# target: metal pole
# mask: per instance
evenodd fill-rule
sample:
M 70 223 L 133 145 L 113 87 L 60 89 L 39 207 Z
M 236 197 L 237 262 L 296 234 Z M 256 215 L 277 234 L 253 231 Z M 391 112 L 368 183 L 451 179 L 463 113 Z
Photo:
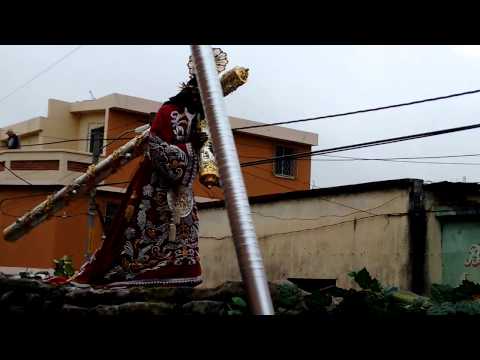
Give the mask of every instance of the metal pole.
M 222 89 L 217 72 L 211 47 L 206 45 L 192 45 L 191 48 L 202 100 L 208 121 L 220 174 L 222 180 L 226 206 L 236 250 L 241 274 L 245 285 L 250 307 L 253 313 L 257 315 L 273 315 L 274 311 L 260 251 L 256 236 L 242 174 L 230 124 L 226 113 Z
M 90 259 L 94 236 L 93 235 L 95 224 L 95 217 L 97 208 L 96 199 L 96 187 L 93 187 L 90 192 L 90 195 L 88 211 L 88 233 L 85 246 L 85 260 L 89 261 Z M 102 148 L 102 144 L 101 137 L 95 135 L 93 138 L 92 164 L 96 165 L 98 163 L 100 155 Z

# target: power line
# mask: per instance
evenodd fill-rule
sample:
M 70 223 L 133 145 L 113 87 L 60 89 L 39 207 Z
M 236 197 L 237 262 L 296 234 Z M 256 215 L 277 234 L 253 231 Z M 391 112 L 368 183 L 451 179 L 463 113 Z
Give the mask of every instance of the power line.
M 464 92 L 456 93 L 448 95 L 407 102 L 384 106 L 364 109 L 341 113 L 325 115 L 314 117 L 288 121 L 278 122 L 266 124 L 254 125 L 235 128 L 231 130 L 242 130 L 258 128 L 272 126 L 289 124 L 332 118 L 377 111 L 401 107 L 442 100 L 468 95 L 479 93 L 480 89 L 476 89 L 478 90 L 473 90 Z
M 395 213 L 387 213 L 375 214 L 351 219 L 333 223 L 320 225 L 312 227 L 289 231 L 268 234 L 258 237 L 259 239 L 263 239 L 274 236 L 284 235 L 298 233 L 326 228 L 345 224 L 359 221 L 366 220 L 377 217 L 396 217 L 407 216 L 411 214 L 410 212 L 399 212 Z M 221 237 L 207 236 L 202 236 L 200 237 L 206 239 L 223 240 L 228 239 L 232 235 L 226 235 Z M 451 210 L 427 210 L 426 213 L 438 213 L 447 212 Z
M 339 162 L 348 161 L 383 161 L 388 162 L 409 163 L 425 164 L 448 165 L 480 165 L 480 163 L 464 162 L 441 162 L 425 161 L 403 160 L 395 158 L 360 158 L 354 157 L 342 156 L 341 159 L 299 159 L 302 160 L 323 161 L 328 162 L 341 161 Z M 426 158 L 430 158 L 428 157 L 418 157 L 419 159 Z M 433 157 L 436 158 L 438 157 Z
M 403 160 L 399 160 L 388 158 L 364 158 L 346 157 L 342 159 L 300 159 L 296 160 L 303 161 L 328 162 L 341 162 L 364 161 L 378 161 L 398 163 L 421 164 L 444 165 L 458 165 L 473 166 L 480 165 L 480 162 L 475 163 L 469 162 L 444 162 L 436 161 L 438 162 L 430 161 L 425 161 Z
M 313 218 L 308 218 L 286 217 L 281 217 L 273 215 L 269 215 L 258 212 L 252 211 L 252 213 L 256 214 L 262 217 L 269 218 L 273 218 L 279 220 L 287 220 L 308 221 L 312 221 L 319 220 L 323 218 L 332 217 L 337 217 L 342 218 L 350 216 L 364 211 L 356 211 L 341 215 L 336 214 L 332 214 L 324 215 Z M 366 210 L 370 212 L 370 211 L 378 209 L 402 197 L 404 195 L 399 195 L 395 197 L 376 206 L 372 208 L 366 209 Z
M 104 145 L 101 149 L 102 151 L 109 146 L 115 142 L 123 139 L 126 139 L 121 137 L 131 132 L 134 132 L 135 130 L 136 129 L 131 129 L 123 132 L 116 138 L 112 139 L 107 139 L 112 141 Z M 132 138 L 126 138 L 129 139 L 134 139 Z
M 73 214 L 66 214 L 66 213 L 63 215 L 52 215 L 52 217 L 64 219 L 80 216 L 85 216 L 89 214 L 87 213 L 83 213 Z M 0 207 L 0 212 L 2 215 L 14 218 L 19 218 L 23 215 L 16 215 L 5 212 L 5 210 Z
M 28 195 L 24 195 L 7 198 L 1 199 L 0 202 L 0 213 L 6 216 L 17 218 L 18 218 L 22 215 L 15 215 L 7 213 L 3 208 L 3 204 L 7 201 L 17 200 L 36 197 L 41 196 L 47 196 L 51 194 L 51 192 L 42 192 L 40 193 L 32 194 Z M 80 214 L 68 215 L 53 215 L 54 217 L 63 218 L 67 218 L 85 215 L 87 215 L 83 213 L 78 213 Z
M 277 160 L 284 159 L 297 159 L 306 157 L 310 157 L 314 155 L 319 155 L 344 151 L 375 146 L 416 139 L 441 135 L 462 131 L 470 130 L 480 128 L 480 123 L 471 125 L 427 132 L 414 134 L 410 135 L 367 142 L 331 148 L 313 151 L 280 156 L 254 161 L 241 163 L 242 167 L 271 163 Z
M 470 157 L 475 157 L 480 156 L 480 153 L 475 153 L 473 154 L 467 154 L 445 155 L 423 156 L 400 157 L 378 158 L 366 158 L 364 159 L 370 160 L 399 160 L 420 159 L 438 159 L 449 158 Z M 330 157 L 347 158 L 351 158 L 353 159 L 354 157 L 343 156 L 337 155 L 322 155 L 320 156 Z M 357 158 L 359 159 L 363 159 L 364 158 Z
M 44 145 L 48 145 L 64 143 L 70 142 L 89 141 L 92 139 L 82 138 L 78 138 L 76 139 L 69 139 L 58 141 L 41 143 L 27 144 L 21 146 L 23 147 L 40 146 Z M 115 141 L 118 140 L 129 140 L 133 139 L 133 137 L 125 138 L 119 137 L 121 138 L 116 138 L 112 139 L 108 138 L 102 140 L 108 141 L 111 140 Z M 7 146 L 0 146 L 0 148 L 7 148 Z
M 370 214 L 374 214 L 367 210 L 359 209 L 343 203 L 321 197 L 318 199 L 337 205 L 354 210 L 356 211 L 352 214 L 359 212 L 364 212 Z M 295 189 L 284 184 L 274 182 L 269 179 L 253 174 L 249 172 L 245 172 L 245 174 L 249 175 L 258 179 L 260 179 L 285 188 L 292 191 L 296 191 L 299 189 Z M 130 183 L 130 181 L 123 181 L 121 182 L 109 183 L 101 185 L 99 184 L 95 186 L 99 187 L 104 186 L 121 184 Z M 396 199 L 394 198 L 372 209 L 375 209 L 384 205 Z M 207 188 L 207 192 L 211 198 L 215 198 L 209 190 Z M 302 182 L 306 185 L 311 186 L 304 182 Z M 265 170 L 260 168 L 256 169 Z
M 240 130 L 273 126 L 293 123 L 310 121 L 344 116 L 356 114 L 376 111 L 406 106 L 409 106 L 422 103 L 447 99 L 461 96 L 475 94 L 480 92 L 480 89 L 452 94 L 438 97 L 430 98 L 408 102 L 385 106 L 366 109 L 334 114 L 320 116 L 316 117 L 273 123 L 256 125 L 234 128 L 231 130 Z M 22 145 L 25 146 L 32 146 L 54 144 L 73 141 L 88 141 L 91 139 L 72 139 L 62 141 L 45 143 Z M 115 140 L 129 139 L 133 138 L 121 138 L 124 134 L 135 131 L 133 130 L 128 130 L 120 135 L 119 138 L 109 139 L 103 139 L 105 140 L 114 142 Z M 79 49 L 82 46 L 79 46 L 70 53 L 70 54 Z M 251 145 L 243 144 L 243 146 L 253 146 Z M 107 144 L 104 147 L 111 145 Z M 111 131 L 115 129 L 110 129 Z
M 475 157 L 480 156 L 480 154 L 472 154 L 454 155 L 432 156 L 426 156 L 404 157 L 396 157 L 374 158 L 354 157 L 342 156 L 339 158 L 335 158 L 341 156 L 336 155 L 331 156 L 322 154 L 316 156 L 322 156 L 331 157 L 331 159 L 297 159 L 303 161 L 317 161 L 321 162 L 350 161 L 362 160 L 373 161 L 395 161 L 412 159 L 437 159 L 448 158 L 471 157 Z M 406 161 L 402 162 L 413 163 L 450 164 L 471 165 L 480 165 L 480 163 L 456 163 L 434 162 L 426 162 Z M 260 160 L 262 160 L 262 158 L 258 156 L 253 156 L 241 155 L 238 157 L 245 158 L 250 158 Z
M 80 49 L 83 46 L 81 45 L 79 46 L 78 46 L 74 49 L 70 51 L 62 57 L 51 64 L 43 70 L 27 81 L 18 87 L 13 90 L 9 93 L 0 99 L 0 104 L 18 91 L 24 88 L 39 77 L 50 70 L 64 60 Z
M 0 166 L 6 169 L 7 170 L 13 175 L 24 182 L 29 185 L 34 185 L 22 177 L 17 174 L 4 164 L 1 164 Z
M 372 215 L 375 215 L 367 210 L 365 210 L 359 209 L 346 204 L 329 199 L 323 197 L 319 197 L 320 200 L 331 203 L 347 208 L 354 210 L 357 212 L 365 212 Z M 298 190 L 283 184 L 272 181 L 269 179 L 259 176 L 255 174 L 244 172 L 247 174 L 258 179 L 260 179 L 285 188 L 289 190 L 296 191 Z M 309 186 L 311 185 L 304 183 L 305 184 Z
M 447 162 L 413 161 L 409 161 L 409 159 L 415 160 L 416 159 L 436 159 L 451 158 L 472 157 L 476 157 L 480 156 L 480 154 L 475 154 L 446 155 L 432 156 L 424 156 L 402 157 L 369 158 L 361 157 L 354 157 L 334 155 L 333 156 L 329 155 L 322 154 L 314 155 L 312 156 L 320 156 L 331 157 L 331 159 L 324 159 L 302 158 L 296 160 L 303 161 L 328 162 L 338 162 L 361 161 L 383 161 L 392 162 L 420 164 L 445 165 L 480 165 L 480 163 L 464 162 Z M 238 157 L 245 158 L 250 158 L 260 160 L 264 160 L 258 156 L 253 156 L 241 155 Z
M 375 217 L 390 216 L 405 216 L 409 213 L 387 213 L 385 214 L 375 214 L 343 221 L 334 223 L 321 225 L 308 228 L 306 228 L 290 231 L 274 233 L 269 234 L 257 237 L 258 239 L 262 239 L 274 236 L 284 235 L 303 232 L 308 231 L 317 230 L 334 226 L 342 225 L 348 223 L 364 220 L 370 219 Z M 231 235 L 226 235 L 221 237 L 207 236 L 201 236 L 201 238 L 219 240 L 225 240 L 231 237 Z

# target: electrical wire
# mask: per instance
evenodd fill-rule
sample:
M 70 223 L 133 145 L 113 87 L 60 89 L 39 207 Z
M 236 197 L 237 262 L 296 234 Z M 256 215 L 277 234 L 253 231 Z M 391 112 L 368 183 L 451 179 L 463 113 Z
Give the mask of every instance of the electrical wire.
M 366 158 L 346 157 L 346 156 L 341 159 L 299 159 L 302 160 L 323 161 L 327 162 L 331 162 L 340 161 L 340 162 L 347 161 L 378 161 L 391 162 L 421 164 L 449 165 L 480 165 L 480 163 L 464 162 L 442 162 L 424 161 L 404 160 L 400 160 L 393 158 Z
M 54 62 L 27 81 L 13 90 L 9 93 L 1 98 L 0 99 L 0 103 L 1 103 L 20 90 L 24 88 L 39 77 L 50 70 L 57 65 L 63 61 L 77 51 L 83 46 L 81 45 L 70 51 L 59 59 Z
M 375 158 L 352 157 L 344 156 L 343 157 L 334 159 L 333 157 L 340 157 L 341 156 L 336 155 L 332 156 L 321 154 L 312 156 L 325 156 L 332 157 L 331 159 L 302 158 L 295 159 L 301 161 L 326 162 L 338 162 L 361 161 L 381 161 L 420 164 L 447 165 L 480 165 L 480 163 L 462 162 L 440 162 L 418 161 L 411 161 L 406 159 L 436 159 L 449 158 L 472 157 L 476 157 L 480 156 L 480 154 L 447 155 L 439 156 L 428 156 L 406 157 Z M 239 155 L 240 158 L 249 158 L 253 159 L 262 160 L 262 158 L 258 156 Z
M 50 142 L 39 143 L 29 144 L 22 145 L 22 147 L 28 147 L 35 146 L 48 145 L 64 143 L 73 142 L 85 141 L 89 141 L 92 139 L 81 138 L 77 138 L 79 139 L 71 139 L 58 141 Z M 134 138 L 132 137 L 128 137 L 130 138 L 116 138 L 112 139 L 108 138 L 102 140 L 106 141 L 113 140 L 113 141 L 120 140 L 130 140 Z M 7 148 L 7 146 L 0 146 L 0 147 L 5 148 Z
M 0 213 L 3 215 L 15 218 L 19 218 L 23 215 L 14 215 L 6 212 L 3 208 L 4 203 L 7 201 L 17 200 L 36 197 L 43 196 L 43 197 L 47 196 L 51 194 L 51 192 L 43 192 L 39 193 L 33 194 L 13 197 L 1 199 L 0 202 Z M 80 214 L 68 215 L 54 215 L 54 217 L 61 218 L 67 218 L 79 216 L 84 215 L 88 215 L 85 213 L 78 213 Z
M 476 94 L 480 92 L 480 88 L 476 90 L 474 90 L 463 92 L 450 94 L 448 95 L 424 99 L 401 103 L 396 104 L 365 109 L 333 114 L 325 115 L 314 117 L 288 121 L 278 122 L 266 124 L 255 125 L 233 128 L 234 131 L 267 127 L 272 126 L 282 125 L 303 122 L 332 118 L 345 116 L 365 113 L 389 109 L 402 107 L 414 105 L 429 102 L 437 101 L 442 100 L 468 95 Z
M 125 139 L 121 137 L 127 134 L 135 131 L 135 129 L 130 129 L 132 130 L 127 130 L 123 132 L 116 138 L 112 139 L 112 141 L 103 146 L 101 149 L 102 150 L 106 148 L 115 142 L 123 139 Z M 130 138 L 126 138 L 129 139 L 133 139 L 134 137 Z
M 343 221 L 334 223 L 321 225 L 308 228 L 305 228 L 297 230 L 267 234 L 269 235 L 258 236 L 258 239 L 264 239 L 275 236 L 292 234 L 321 229 L 353 222 L 364 220 L 376 217 L 387 216 L 404 216 L 409 214 L 407 213 L 391 213 L 387 214 L 375 214 L 358 218 Z M 231 238 L 231 234 L 219 237 L 209 236 L 200 236 L 200 238 L 206 239 L 221 240 L 225 240 Z
M 282 159 L 297 159 L 306 157 L 310 157 L 314 155 L 319 155 L 344 151 L 376 146 L 405 141 L 441 135 L 480 128 L 480 123 L 470 125 L 433 131 L 385 139 L 372 141 L 350 145 L 342 146 L 307 152 L 297 153 L 269 158 L 261 160 L 253 161 L 239 164 L 243 167 L 270 163 Z
M 272 218 L 283 221 L 287 220 L 306 221 L 312 221 L 319 220 L 323 218 L 333 217 L 337 217 L 341 218 L 351 216 L 360 212 L 364 212 L 366 211 L 370 212 L 380 208 L 404 196 L 402 194 L 388 200 L 374 207 L 360 211 L 356 211 L 349 213 L 341 215 L 335 214 L 323 215 L 313 218 L 308 218 L 286 217 L 281 217 L 273 215 L 269 215 L 258 212 L 253 211 L 251 212 L 262 217 L 268 218 Z M 376 215 L 378 214 L 373 214 Z
M 370 212 L 371 211 L 356 208 L 346 204 L 322 197 L 319 197 L 320 200 L 327 202 L 332 203 L 336 205 L 355 210 L 358 212 L 363 212 L 367 213 L 371 215 L 376 215 Z M 269 179 L 248 172 L 244 172 L 247 174 L 258 179 L 260 179 L 273 184 L 276 185 L 280 186 L 292 191 L 300 191 L 297 189 L 295 189 L 286 185 L 272 181 Z M 310 188 L 310 184 L 306 184 L 309 186 Z
M 17 174 L 8 167 L 3 163 L 1 165 L 0 163 L 0 167 L 2 167 L 9 171 L 10 173 L 22 181 L 29 185 L 34 185 L 22 177 Z
M 325 224 L 308 228 L 306 228 L 290 231 L 274 233 L 261 236 L 258 237 L 258 239 L 264 239 L 275 236 L 292 234 L 315 230 L 337 226 L 342 225 L 348 223 L 354 223 L 358 221 L 366 220 L 377 217 L 396 217 L 407 216 L 411 214 L 408 212 L 401 212 L 397 213 L 389 213 L 375 214 L 347 220 L 329 224 Z M 224 240 L 231 238 L 231 234 L 219 237 L 209 236 L 199 236 L 203 239 Z M 451 210 L 427 210 L 426 213 L 434 213 L 447 212 Z

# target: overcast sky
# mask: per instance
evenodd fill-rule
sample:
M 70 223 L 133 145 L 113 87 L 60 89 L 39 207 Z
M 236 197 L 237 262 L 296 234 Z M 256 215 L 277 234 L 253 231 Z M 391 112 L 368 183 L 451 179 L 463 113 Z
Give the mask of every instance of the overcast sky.
M 263 122 L 284 121 L 386 105 L 480 88 L 480 46 L 238 46 L 220 45 L 229 54 L 229 66 L 242 65 L 250 68 L 250 76 L 247 84 L 227 98 L 227 110 L 230 115 Z M 84 46 L 63 61 L 8 98 L 0 102 L 0 127 L 40 115 L 47 116 L 47 99 L 52 98 L 68 101 L 90 100 L 89 90 L 98 98 L 113 93 L 119 93 L 162 101 L 175 93 L 180 82 L 187 79 L 188 46 Z M 319 134 L 319 149 L 464 125 L 480 122 L 480 94 L 425 104 L 352 116 L 301 123 L 290 127 Z M 418 178 L 430 181 L 461 181 L 465 175 L 467 181 L 480 182 L 480 159 L 475 157 L 433 160 L 434 161 L 479 163 L 479 165 L 438 165 L 364 161 L 346 162 L 314 161 L 312 175 L 314 185 L 322 187 L 398 178 Z M 0 99 L 76 47 L 74 46 L 0 46 Z M 427 156 L 480 153 L 479 139 L 480 129 L 465 132 L 339 153 L 343 156 L 382 157 Z

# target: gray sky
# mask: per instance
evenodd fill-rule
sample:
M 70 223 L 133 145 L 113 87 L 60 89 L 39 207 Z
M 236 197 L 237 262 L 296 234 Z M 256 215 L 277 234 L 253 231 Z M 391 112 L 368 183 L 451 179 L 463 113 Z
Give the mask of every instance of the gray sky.
M 228 54 L 231 66 L 239 65 L 251 68 L 249 82 L 238 91 L 227 98 L 227 110 L 230 115 L 263 122 L 276 122 L 348 111 L 443 95 L 480 88 L 480 46 L 238 46 L 220 45 Z M 37 116 L 46 115 L 48 98 L 75 101 L 90 99 L 89 90 L 98 98 L 115 92 L 162 101 L 175 93 L 180 82 L 187 79 L 188 46 L 85 46 L 24 88 L 0 103 L 0 127 Z M 480 122 L 480 94 L 380 112 L 294 124 L 290 127 L 318 133 L 319 145 L 316 149 L 339 146 Z M 464 175 L 468 181 L 480 182 L 480 165 L 439 165 L 396 163 L 371 161 L 341 162 L 313 161 L 312 179 L 315 185 L 321 187 L 397 178 L 413 177 L 433 181 L 461 181 Z M 76 46 L 0 46 L 0 99 L 76 47 Z M 378 157 L 423 156 L 480 153 L 478 142 L 480 130 L 471 131 L 340 153 L 347 156 Z M 432 160 L 450 162 L 480 162 L 480 157 Z

